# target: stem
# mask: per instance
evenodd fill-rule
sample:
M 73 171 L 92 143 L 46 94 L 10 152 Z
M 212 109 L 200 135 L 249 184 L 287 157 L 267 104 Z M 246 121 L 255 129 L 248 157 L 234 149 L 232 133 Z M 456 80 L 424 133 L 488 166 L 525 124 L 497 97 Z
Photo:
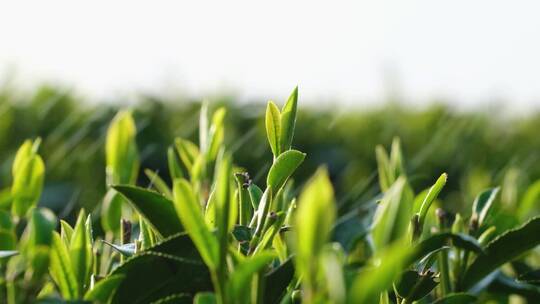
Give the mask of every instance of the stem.
M 440 252 L 438 261 L 441 278 L 441 286 L 442 296 L 444 296 L 451 292 L 451 285 L 449 273 L 448 258 L 445 252 Z

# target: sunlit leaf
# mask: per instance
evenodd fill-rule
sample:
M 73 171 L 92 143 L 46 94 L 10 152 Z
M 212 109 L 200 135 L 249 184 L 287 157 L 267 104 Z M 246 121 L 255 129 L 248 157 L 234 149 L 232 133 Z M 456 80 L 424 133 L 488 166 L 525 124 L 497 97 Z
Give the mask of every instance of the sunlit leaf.
M 277 157 L 274 162 L 268 174 L 267 181 L 267 185 L 273 189 L 276 194 L 285 183 L 287 180 L 301 164 L 305 158 L 306 154 L 296 150 L 288 150 Z
M 192 239 L 206 264 L 212 269 L 216 268 L 218 261 L 218 242 L 216 238 L 209 230 L 203 217 L 200 205 L 193 193 L 191 186 L 186 180 L 181 179 L 174 182 L 173 193 L 176 211 L 184 226 L 186 231 Z
M 278 157 L 281 153 L 280 137 L 281 135 L 281 121 L 280 112 L 277 106 L 271 101 L 269 101 L 267 106 L 265 123 L 266 127 L 266 131 L 269 143 L 274 157 Z

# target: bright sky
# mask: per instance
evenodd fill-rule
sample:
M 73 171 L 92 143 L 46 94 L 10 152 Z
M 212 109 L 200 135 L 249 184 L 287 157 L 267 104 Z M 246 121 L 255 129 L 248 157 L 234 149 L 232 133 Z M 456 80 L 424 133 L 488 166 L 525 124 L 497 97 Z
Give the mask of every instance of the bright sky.
M 15 69 L 18 80 L 25 84 L 48 80 L 70 85 L 82 93 L 97 97 L 143 91 L 158 93 L 177 89 L 191 95 L 202 96 L 220 89 L 231 89 L 243 97 L 284 98 L 296 84 L 300 85 L 302 97 L 308 99 L 337 97 L 347 102 L 382 99 L 390 86 L 396 86 L 400 94 L 418 104 L 437 96 L 450 98 L 462 104 L 479 104 L 493 98 L 510 99 L 519 106 L 540 104 L 540 22 L 538 1 L 454 0 L 450 1 L 424 0 L 323 1 L 161 1 L 86 1 L 64 0 L 32 1 L 9 0 L 0 2 L 0 73 L 6 75 Z

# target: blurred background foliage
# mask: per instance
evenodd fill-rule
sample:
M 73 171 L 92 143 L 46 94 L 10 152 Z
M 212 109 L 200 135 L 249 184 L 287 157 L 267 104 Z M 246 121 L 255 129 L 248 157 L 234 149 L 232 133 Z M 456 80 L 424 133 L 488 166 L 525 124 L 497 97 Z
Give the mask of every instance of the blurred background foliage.
M 301 185 L 321 163 L 327 164 L 336 192 L 340 215 L 352 212 L 379 193 L 374 149 L 378 143 L 388 148 L 395 136 L 400 137 L 412 187 L 418 192 L 429 187 L 442 172 L 447 172 L 450 178 L 440 197 L 449 211 L 468 210 L 478 192 L 490 186 L 502 185 L 501 206 L 515 207 L 523 197 L 526 186 L 540 179 L 540 113 L 529 113 L 526 117 L 507 116 L 503 113 L 461 112 L 441 103 L 433 103 L 429 108 L 417 109 L 394 102 L 366 109 L 320 108 L 303 100 L 301 96 L 294 147 L 309 154 L 295 176 L 296 184 Z M 151 96 L 141 96 L 133 103 L 87 101 L 72 92 L 53 86 L 42 86 L 29 95 L 9 88 L 0 89 L 0 189 L 7 189 L 11 181 L 10 169 L 15 151 L 25 139 L 40 137 L 44 140 L 39 151 L 46 163 L 46 182 L 40 205 L 50 208 L 63 218 L 73 221 L 80 207 L 97 212 L 106 190 L 105 182 L 104 141 L 108 125 L 117 110 L 126 106 L 133 110 L 138 132 L 137 141 L 141 157 L 141 168 L 156 169 L 164 180 L 169 181 L 166 151 L 178 135 L 196 142 L 200 102 L 181 97 L 165 100 Z M 266 142 L 264 127 L 265 101 L 237 103 L 234 96 L 213 97 L 209 106 L 227 105 L 226 141 L 233 152 L 236 164 L 247 169 L 257 183 L 264 184 L 265 171 L 252 171 L 256 168 L 270 167 L 271 153 Z M 141 171 L 137 185 L 144 186 L 151 183 Z

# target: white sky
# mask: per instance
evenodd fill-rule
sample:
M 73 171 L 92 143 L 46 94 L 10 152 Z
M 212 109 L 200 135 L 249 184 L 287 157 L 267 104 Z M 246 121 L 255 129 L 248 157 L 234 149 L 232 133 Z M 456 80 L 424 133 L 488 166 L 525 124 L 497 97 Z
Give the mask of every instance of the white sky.
M 463 105 L 469 103 L 477 105 L 494 98 L 509 99 L 519 106 L 540 104 L 540 3 L 536 1 L 455 0 L 449 1 L 426 0 L 370 1 L 188 1 L 96 1 L 54 0 L 40 1 L 0 0 L 0 74 L 6 74 L 15 69 L 18 80 L 25 85 L 45 80 L 66 84 L 83 93 L 98 97 L 144 91 L 156 93 L 178 89 L 190 95 L 203 96 L 220 89 L 233 89 L 243 97 L 284 98 L 296 84 L 300 85 L 302 97 L 308 99 L 337 97 L 347 102 L 377 100 L 383 98 L 390 84 L 397 85 L 399 93 L 418 104 L 437 96 L 449 97 Z

